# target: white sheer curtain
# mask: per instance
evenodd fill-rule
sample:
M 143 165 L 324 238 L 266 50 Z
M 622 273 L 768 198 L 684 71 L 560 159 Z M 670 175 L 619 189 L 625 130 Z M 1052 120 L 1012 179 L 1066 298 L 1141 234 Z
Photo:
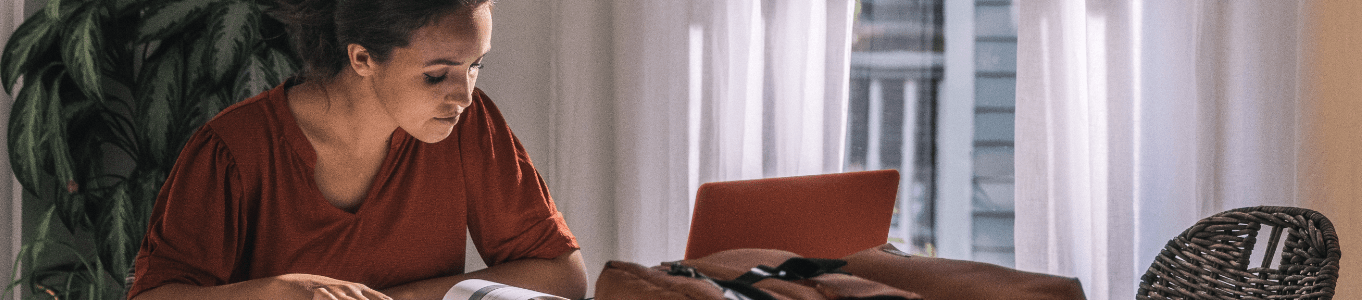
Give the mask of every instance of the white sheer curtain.
M 1018 48 L 1016 253 L 1018 269 L 1080 277 L 1089 299 L 1128 299 L 1134 296 L 1139 278 L 1165 243 L 1200 218 L 1231 208 L 1259 205 L 1295 205 L 1300 49 L 1301 3 L 1286 1 L 1232 1 L 1125 0 L 1121 1 L 1021 1 Z
M 695 189 L 703 182 L 840 172 L 844 141 L 852 2 L 848 0 L 697 0 L 689 1 L 619 1 L 614 7 L 615 80 L 617 153 L 617 174 L 618 258 L 646 264 L 682 258 Z
M 690 72 L 703 78 L 700 85 L 694 87 L 701 96 L 690 103 L 699 106 L 699 115 L 691 124 L 700 124 L 700 133 L 695 141 L 700 147 L 699 182 L 817 174 L 841 171 L 845 135 L 845 114 L 849 69 L 850 1 L 801 0 L 797 1 L 743 1 L 703 1 L 691 27 L 692 42 L 698 42 L 698 57 L 700 66 Z

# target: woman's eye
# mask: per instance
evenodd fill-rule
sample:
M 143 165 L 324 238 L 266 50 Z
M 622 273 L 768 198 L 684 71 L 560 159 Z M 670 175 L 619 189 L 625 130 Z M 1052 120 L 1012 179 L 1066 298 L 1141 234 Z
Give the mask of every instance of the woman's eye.
M 437 76 L 432 76 L 428 74 L 424 74 L 426 83 L 431 84 L 437 84 L 443 81 L 447 78 L 447 74 L 436 77 Z
M 475 64 L 470 64 L 470 72 L 473 71 L 480 70 L 485 67 L 483 63 L 473 63 Z

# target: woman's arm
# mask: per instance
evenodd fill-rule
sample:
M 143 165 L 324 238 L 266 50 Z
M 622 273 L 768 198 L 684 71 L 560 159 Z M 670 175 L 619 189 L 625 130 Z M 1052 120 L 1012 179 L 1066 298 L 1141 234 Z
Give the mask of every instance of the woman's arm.
M 261 299 L 349 299 L 372 300 L 388 300 L 393 299 L 362 284 L 343 281 L 323 276 L 304 274 L 289 274 L 274 277 L 262 278 L 226 285 L 205 287 L 182 284 L 169 284 L 149 290 L 137 296 L 132 300 L 187 299 Z
M 428 299 L 435 300 L 442 299 L 445 293 L 458 282 L 467 279 L 482 279 L 573 299 L 581 299 L 585 297 L 587 282 L 584 263 L 579 250 L 574 249 L 553 259 L 521 259 L 508 262 L 470 273 L 419 281 L 391 288 L 383 291 L 394 299 L 405 300 Z

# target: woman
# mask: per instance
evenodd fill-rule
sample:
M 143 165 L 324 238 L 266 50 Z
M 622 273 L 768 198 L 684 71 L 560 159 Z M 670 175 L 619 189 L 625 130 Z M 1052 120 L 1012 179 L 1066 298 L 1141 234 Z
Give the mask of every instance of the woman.
M 573 298 L 582 298 L 587 281 L 578 246 L 524 150 L 512 134 L 494 104 L 475 85 L 483 56 L 490 50 L 492 3 L 486 0 L 330 0 L 293 0 L 277 15 L 288 24 L 296 49 L 305 62 L 304 75 L 224 110 L 190 138 L 159 195 L 146 237 L 136 260 L 136 279 L 128 296 L 140 299 L 440 299 L 457 281 L 480 278 Z M 463 274 L 465 229 L 490 268 Z

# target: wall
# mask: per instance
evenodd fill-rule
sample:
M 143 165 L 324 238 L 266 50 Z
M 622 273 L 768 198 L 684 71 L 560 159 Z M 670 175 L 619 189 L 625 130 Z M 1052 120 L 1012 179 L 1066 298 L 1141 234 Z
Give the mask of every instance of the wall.
M 7 158 L 0 162 L 0 270 L 11 270 L 17 253 L 17 242 L 21 240 L 18 228 L 22 228 L 21 221 L 20 203 L 13 195 L 13 175 L 9 166 L 7 146 L 0 146 L 0 157 Z M 0 41 L 7 41 L 13 30 L 18 27 L 24 15 L 24 8 L 16 3 L 6 1 L 0 4 Z M 0 93 L 0 120 L 7 120 L 13 99 L 9 94 Z M 2 272 L 0 276 L 0 283 L 7 283 L 12 281 L 10 272 Z M 0 137 L 7 136 L 7 122 L 0 122 Z
M 1362 116 L 1362 83 L 1362 57 L 1356 54 L 1362 50 L 1362 2 L 1350 1 L 1310 1 L 1307 14 L 1304 57 L 1303 93 L 1307 95 L 1302 107 L 1302 129 L 1297 178 L 1300 202 L 1304 206 L 1323 212 L 1333 223 L 1340 239 L 1342 252 L 1341 272 L 1335 299 L 1362 299 Z

